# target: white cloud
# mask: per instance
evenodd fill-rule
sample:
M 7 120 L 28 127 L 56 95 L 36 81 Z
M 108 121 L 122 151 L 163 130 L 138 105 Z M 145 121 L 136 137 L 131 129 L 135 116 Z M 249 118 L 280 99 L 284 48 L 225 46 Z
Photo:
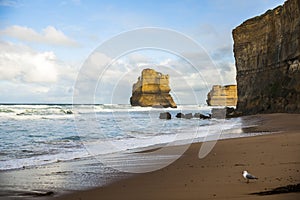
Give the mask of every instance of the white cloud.
M 23 41 L 39 43 L 54 45 L 61 46 L 65 46 L 74 47 L 78 46 L 78 43 L 72 39 L 68 37 L 61 31 L 52 26 L 48 26 L 44 29 L 43 29 L 41 33 L 36 32 L 34 29 L 27 27 L 15 25 L 11 26 L 10 26 L 5 29 L 0 31 L 0 35 L 2 35 L 18 39 Z
M 1 42 L 0 45 L 0 69 L 1 73 L 0 75 L 0 79 L 5 80 L 9 80 L 25 82 L 43 82 L 48 83 L 57 81 L 57 77 L 58 75 L 56 67 L 56 58 L 53 52 L 37 52 L 31 51 L 26 47 L 19 45 L 14 45 L 9 43 L 5 43 Z
M 26 46 L 4 42 L 0 42 L 0 94 L 1 92 L 0 102 L 60 102 L 72 103 L 72 88 L 78 71 L 73 67 L 59 61 L 54 53 L 50 51 L 41 52 L 37 52 Z

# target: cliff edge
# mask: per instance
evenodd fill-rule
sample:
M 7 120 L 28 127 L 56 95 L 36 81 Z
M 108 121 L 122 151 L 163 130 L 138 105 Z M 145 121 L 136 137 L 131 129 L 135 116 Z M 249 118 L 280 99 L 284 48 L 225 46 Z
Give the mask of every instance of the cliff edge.
M 130 102 L 132 106 L 136 106 L 149 107 L 149 106 L 166 107 L 176 108 L 177 107 L 170 94 L 169 93 L 171 90 L 169 86 L 169 76 L 167 75 L 163 75 L 163 74 L 152 69 L 144 69 L 142 72 L 140 77 L 138 77 L 138 81 L 134 84 L 133 85 L 132 91 L 132 95 L 130 99 Z
M 237 102 L 237 86 L 235 85 L 228 85 L 224 86 L 218 85 L 214 85 L 210 91 L 207 96 L 207 101 L 206 101 L 208 106 L 236 106 Z
M 292 113 L 300 113 L 300 0 L 287 0 L 284 5 L 268 11 L 264 14 L 246 21 L 233 30 L 234 48 L 234 54 L 236 63 L 237 75 L 238 100 L 237 105 L 237 111 L 245 115 L 260 113 L 287 112 Z

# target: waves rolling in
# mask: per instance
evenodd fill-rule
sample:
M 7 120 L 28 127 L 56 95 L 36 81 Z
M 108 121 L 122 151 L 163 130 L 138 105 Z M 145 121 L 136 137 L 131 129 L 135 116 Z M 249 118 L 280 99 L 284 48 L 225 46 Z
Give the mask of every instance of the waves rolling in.
M 180 112 L 187 113 L 198 113 L 207 114 L 211 112 L 211 107 L 192 105 L 180 106 L 176 109 L 165 109 L 134 107 L 127 105 L 120 105 L 106 104 L 104 105 L 0 105 L 0 170 L 4 170 L 21 168 L 83 158 L 91 156 L 104 155 L 115 153 L 156 146 L 162 146 L 177 140 L 177 144 L 182 144 L 192 141 L 201 141 L 207 134 L 209 129 L 209 134 L 217 133 L 220 129 L 219 126 L 222 125 L 222 129 L 227 130 L 240 126 L 239 120 L 202 120 L 196 119 L 188 120 L 175 118 L 176 113 Z M 167 121 L 158 119 L 159 113 L 169 111 L 173 115 L 173 119 Z M 97 148 L 97 155 L 91 154 L 88 148 Z M 111 148 L 112 145 L 117 148 Z

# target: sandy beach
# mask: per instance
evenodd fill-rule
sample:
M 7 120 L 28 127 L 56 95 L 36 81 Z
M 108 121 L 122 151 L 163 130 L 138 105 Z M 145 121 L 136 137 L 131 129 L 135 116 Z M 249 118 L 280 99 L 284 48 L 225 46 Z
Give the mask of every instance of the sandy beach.
M 213 200 L 300 200 L 300 0 L 213 1 L 209 0 L 135 1 L 85 1 L 77 0 L 43 1 L 0 0 L 0 142 L 0 200 Z
M 280 187 L 290 185 L 295 185 L 300 183 L 300 128 L 299 123 L 300 119 L 300 115 L 292 114 L 268 114 L 243 117 L 242 120 L 246 123 L 250 120 L 257 119 L 258 125 L 243 131 L 270 132 L 277 132 L 259 136 L 230 139 L 218 141 L 213 150 L 203 159 L 197 158 L 201 143 L 193 144 L 184 154 L 181 158 L 167 167 L 157 171 L 143 174 L 139 174 L 129 178 L 115 182 L 109 185 L 89 190 L 77 192 L 56 197 L 48 197 L 52 199 L 76 200 L 101 199 L 207 199 L 286 199 L 300 199 L 300 193 L 291 193 L 267 195 L 261 195 L 251 194 L 271 190 Z M 247 184 L 242 175 L 243 170 L 246 170 L 258 177 L 258 180 L 254 180 Z

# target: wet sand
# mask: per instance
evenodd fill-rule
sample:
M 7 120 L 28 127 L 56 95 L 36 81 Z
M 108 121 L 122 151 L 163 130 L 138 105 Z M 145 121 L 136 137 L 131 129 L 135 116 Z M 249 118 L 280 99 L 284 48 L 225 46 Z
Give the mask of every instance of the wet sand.
M 256 120 L 258 125 L 254 127 L 248 128 L 243 131 L 270 132 L 277 132 L 277 133 L 251 137 L 230 139 L 218 141 L 213 150 L 203 159 L 197 158 L 201 143 L 194 144 L 185 152 L 183 156 L 169 166 L 157 171 L 137 175 L 113 183 L 109 185 L 89 190 L 77 192 L 57 197 L 49 197 L 49 199 L 79 200 L 98 199 L 181 199 L 187 200 L 192 199 L 266 199 L 286 199 L 300 199 L 300 193 L 290 193 L 260 196 L 252 194 L 253 193 L 268 191 L 278 187 L 289 185 L 294 185 L 300 183 L 300 115 L 292 114 L 269 114 L 244 117 L 241 119 L 246 123 L 251 120 Z M 246 183 L 242 176 L 243 170 L 246 170 L 258 177 L 259 179 Z

